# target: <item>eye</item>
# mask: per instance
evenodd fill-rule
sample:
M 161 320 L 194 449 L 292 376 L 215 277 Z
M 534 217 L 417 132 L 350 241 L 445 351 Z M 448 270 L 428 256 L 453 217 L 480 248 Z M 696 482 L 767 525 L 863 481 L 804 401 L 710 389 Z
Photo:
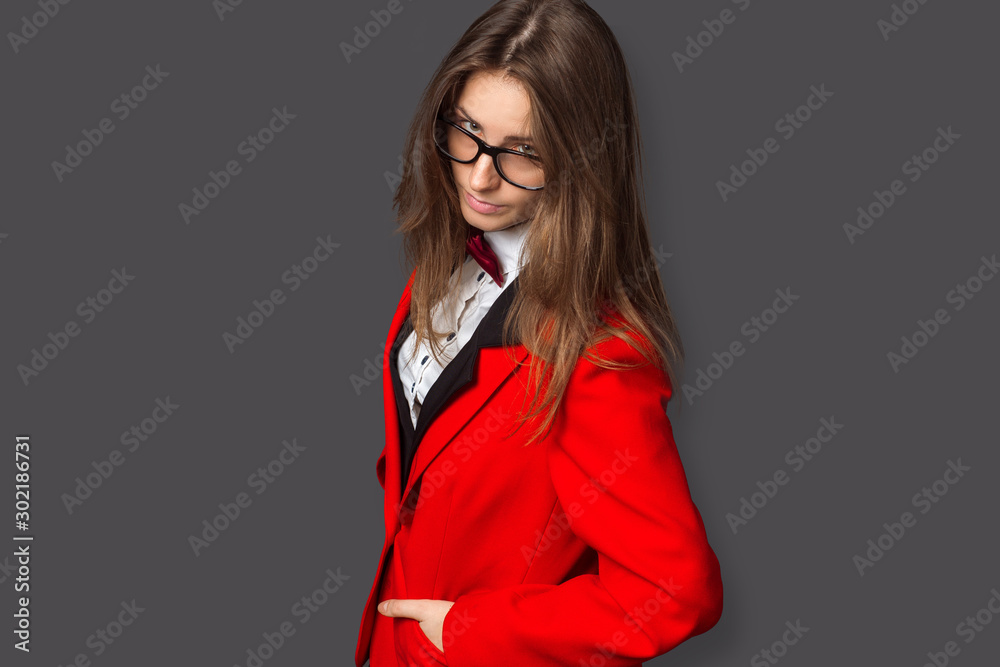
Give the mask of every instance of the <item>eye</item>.
M 463 128 L 475 134 L 479 133 L 478 125 L 473 121 L 466 119 L 459 118 L 458 123 L 459 125 L 463 126 L 467 124 L 471 125 L 476 126 L 477 129 L 473 129 L 468 127 Z
M 528 156 L 534 157 L 538 157 L 538 154 L 532 146 L 528 144 L 522 144 L 514 147 L 514 151 L 515 150 Z

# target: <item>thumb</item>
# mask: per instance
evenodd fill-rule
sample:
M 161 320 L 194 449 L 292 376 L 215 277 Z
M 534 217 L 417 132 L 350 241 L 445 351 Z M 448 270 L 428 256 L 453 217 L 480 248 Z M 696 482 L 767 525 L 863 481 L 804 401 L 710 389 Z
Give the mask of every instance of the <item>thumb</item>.
M 378 609 L 383 615 L 391 617 L 408 617 L 413 611 L 410 599 L 391 599 L 382 601 L 378 606 Z

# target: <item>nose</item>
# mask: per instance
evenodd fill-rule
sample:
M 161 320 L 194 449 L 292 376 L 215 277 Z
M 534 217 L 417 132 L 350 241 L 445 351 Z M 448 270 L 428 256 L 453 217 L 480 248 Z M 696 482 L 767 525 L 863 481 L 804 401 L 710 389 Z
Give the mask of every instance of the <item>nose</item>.
M 472 165 L 473 169 L 470 179 L 470 186 L 477 191 L 486 191 L 495 188 L 501 179 L 494 166 L 491 156 L 484 154 Z

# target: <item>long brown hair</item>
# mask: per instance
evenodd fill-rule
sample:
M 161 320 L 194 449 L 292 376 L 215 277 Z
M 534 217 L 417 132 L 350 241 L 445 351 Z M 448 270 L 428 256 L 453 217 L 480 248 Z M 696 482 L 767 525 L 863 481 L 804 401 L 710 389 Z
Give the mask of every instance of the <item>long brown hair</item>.
M 530 435 L 527 445 L 547 435 L 571 373 L 581 355 L 603 368 L 630 367 L 591 355 L 587 347 L 613 336 L 629 341 L 629 331 L 650 344 L 637 346 L 646 360 L 665 370 L 673 387 L 677 387 L 675 366 L 683 362 L 683 349 L 660 279 L 649 236 L 642 185 L 642 148 L 630 76 L 620 45 L 603 19 L 582 0 L 500 0 L 475 21 L 439 65 L 422 96 L 406 137 L 403 174 L 393 200 L 408 262 L 417 268 L 411 288 L 411 321 L 419 341 L 428 340 L 436 359 L 446 332 L 432 331 L 432 308 L 446 296 L 452 274 L 466 260 L 465 242 L 471 226 L 463 218 L 449 163 L 435 148 L 432 129 L 439 111 L 453 106 L 470 75 L 489 70 L 517 79 L 528 95 L 533 146 L 542 157 L 546 181 L 524 240 L 529 261 L 519 271 L 517 292 L 504 323 L 502 335 L 506 347 L 512 331 L 531 354 L 528 385 L 533 388 L 530 410 L 519 414 L 517 428 L 544 413 L 540 426 Z

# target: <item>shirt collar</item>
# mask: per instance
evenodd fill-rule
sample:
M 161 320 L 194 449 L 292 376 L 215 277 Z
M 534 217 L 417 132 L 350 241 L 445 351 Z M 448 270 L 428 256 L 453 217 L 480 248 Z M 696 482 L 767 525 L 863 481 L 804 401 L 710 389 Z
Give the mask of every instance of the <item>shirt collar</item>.
M 499 259 L 502 274 L 506 276 L 512 272 L 517 273 L 527 261 L 527 249 L 525 245 L 525 241 L 529 225 L 528 221 L 525 221 L 500 230 L 486 231 L 482 235 Z

